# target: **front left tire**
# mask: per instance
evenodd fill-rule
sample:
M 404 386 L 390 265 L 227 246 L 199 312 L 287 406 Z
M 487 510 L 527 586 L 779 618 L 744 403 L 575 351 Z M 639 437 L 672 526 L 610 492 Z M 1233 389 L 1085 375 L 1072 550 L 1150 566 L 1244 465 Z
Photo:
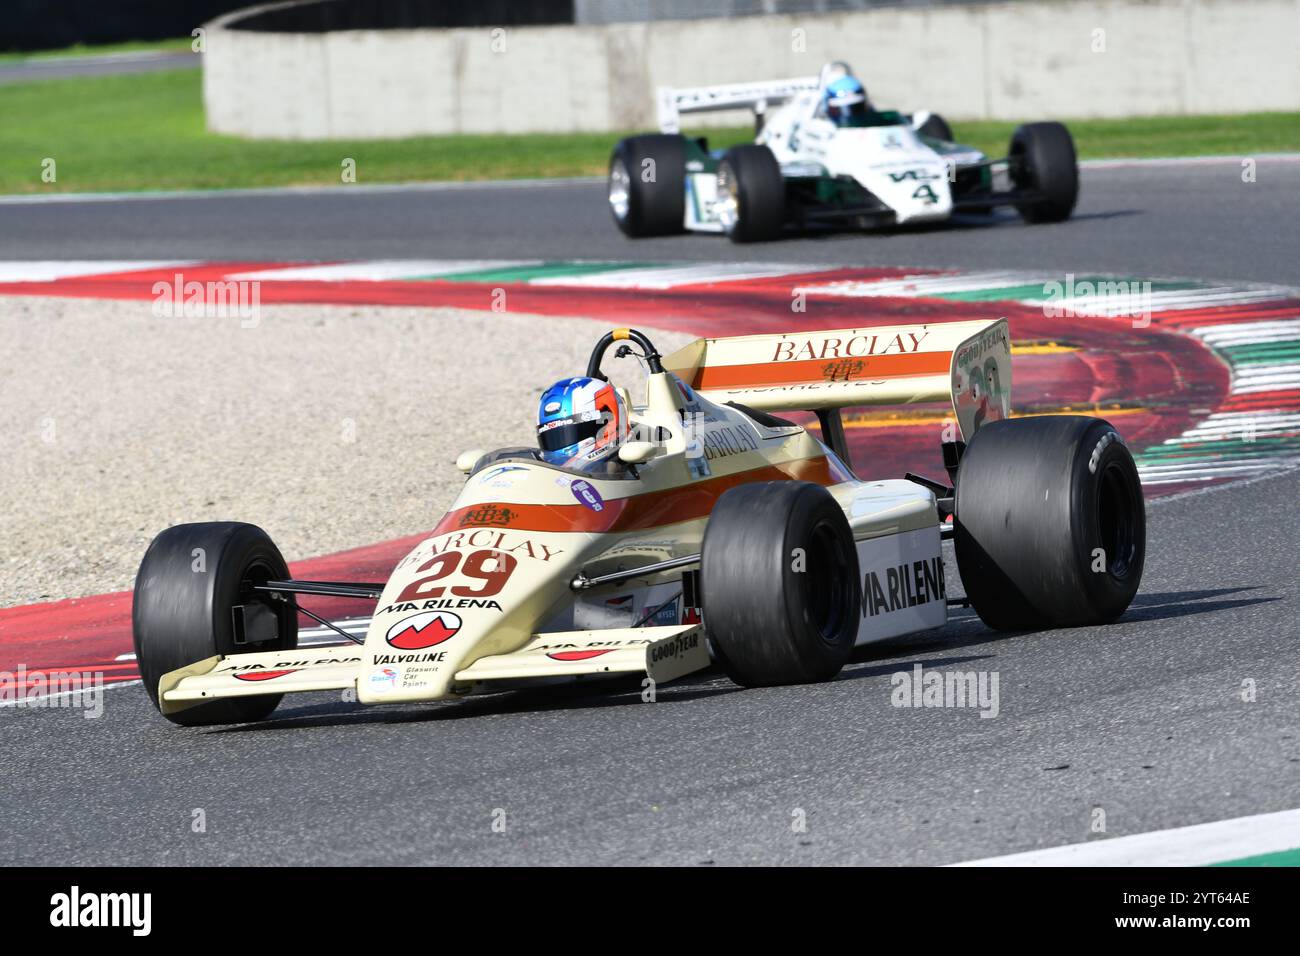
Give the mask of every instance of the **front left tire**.
M 287 563 L 265 531 L 249 523 L 209 522 L 177 525 L 162 531 L 150 544 L 136 577 L 132 615 L 134 646 L 140 673 L 150 700 L 159 707 L 158 684 L 164 674 L 217 655 L 293 649 L 297 644 L 297 614 L 292 605 L 254 590 L 254 585 L 289 578 Z M 253 722 L 267 717 L 281 701 L 281 693 L 217 700 L 163 715 L 176 724 L 191 726 Z M 244 643 L 236 643 L 235 613 L 240 613 Z
M 627 236 L 635 238 L 676 234 L 684 231 L 686 143 L 682 136 L 669 134 L 646 134 L 623 139 L 615 147 L 611 155 L 607 186 L 607 199 L 616 225 Z

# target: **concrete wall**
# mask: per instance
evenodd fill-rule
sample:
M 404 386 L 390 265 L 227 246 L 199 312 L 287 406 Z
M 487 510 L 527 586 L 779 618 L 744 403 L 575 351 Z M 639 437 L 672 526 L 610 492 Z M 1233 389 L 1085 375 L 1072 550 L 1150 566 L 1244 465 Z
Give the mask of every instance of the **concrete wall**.
M 204 63 L 204 91 L 209 129 L 263 139 L 375 138 L 463 132 L 608 131 L 653 127 L 653 91 L 658 85 L 687 86 L 814 74 L 826 59 L 850 61 L 879 105 L 907 110 L 932 108 L 952 118 L 1041 119 L 1300 109 L 1300 0 L 1026 0 L 1016 3 L 880 9 L 859 12 L 509 29 L 495 34 L 489 29 L 354 31 L 318 34 L 278 34 L 230 29 L 228 17 L 209 25 Z M 736 123 L 739 116 L 715 113 L 710 123 Z
M 875 7 L 936 5 L 969 2 L 969 0 L 574 0 L 574 23 L 585 24 L 743 16 L 763 14 L 798 14 L 859 11 Z M 1016 2 L 1016 0 L 1000 0 L 1000 2 Z

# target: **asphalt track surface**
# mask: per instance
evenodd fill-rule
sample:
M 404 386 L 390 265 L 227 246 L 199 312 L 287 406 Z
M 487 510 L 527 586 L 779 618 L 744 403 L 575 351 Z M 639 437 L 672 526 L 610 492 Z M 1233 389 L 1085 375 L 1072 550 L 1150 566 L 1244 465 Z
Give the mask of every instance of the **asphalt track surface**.
M 37 57 L 11 62 L 0 63 L 0 85 L 77 77 L 116 75 L 190 68 L 199 68 L 201 54 L 188 52 L 133 51 L 124 53 L 79 56 Z
M 662 687 L 656 703 L 642 703 L 636 685 L 614 694 L 531 692 L 447 704 L 362 708 L 319 694 L 288 701 L 264 724 L 194 731 L 174 728 L 157 716 L 137 685 L 107 691 L 104 716 L 91 720 L 74 710 L 12 710 L 0 742 L 0 766 L 6 767 L 2 816 L 14 863 L 304 864 L 479 863 L 587 864 L 896 863 L 936 864 L 1086 840 L 1095 807 L 1106 811 L 1107 835 L 1116 836 L 1294 807 L 1300 790 L 1295 523 L 1286 504 L 1300 494 L 1300 475 L 1294 474 L 1150 504 L 1149 560 L 1141 594 L 1122 622 L 1109 627 L 996 636 L 965 611 L 944 631 L 876 648 L 830 684 L 742 691 L 717 674 Z M 1000 713 L 988 720 L 975 709 L 904 709 L 891 706 L 891 674 L 925 668 L 998 672 Z M 1257 701 L 1240 700 L 1244 679 L 1256 681 Z M 206 833 L 192 833 L 193 812 L 205 811 Z M 807 832 L 792 831 L 796 811 L 806 813 Z M 494 811 L 504 811 L 505 832 L 493 831 Z
M 1300 798 L 1297 542 L 1300 472 L 1149 503 L 1148 563 L 1140 595 L 1120 623 L 1106 628 L 996 635 L 961 611 L 947 629 L 870 649 L 831 684 L 743 691 L 715 673 L 661 688 L 656 703 L 643 703 L 635 685 L 610 695 L 576 690 L 504 695 L 448 704 L 362 708 L 323 694 L 293 698 L 261 725 L 193 730 L 173 728 L 155 714 L 137 685 L 107 690 L 103 717 L 90 721 L 78 710 L 8 709 L 0 756 L 5 772 L 0 814 L 14 863 L 543 863 L 547 864 L 942 863 L 1087 840 L 1098 807 L 1109 837 L 1292 808 Z M 310 197 L 1 205 L 3 259 L 174 256 L 300 259 L 375 256 L 569 257 L 663 259 L 768 258 L 798 261 L 1106 271 L 1295 283 L 1297 166 L 1260 167 L 1279 177 L 1278 192 L 1238 184 L 1236 168 L 1126 169 L 1089 172 L 1078 220 L 1058 227 L 1018 226 L 786 242 L 741 249 L 708 237 L 629 245 L 614 234 L 590 185 L 495 187 Z M 976 709 L 907 709 L 891 706 L 892 676 L 915 666 L 999 674 L 1000 715 L 985 720 Z M 204 810 L 206 832 L 194 833 L 195 810 Z M 1253 703 L 1240 697 L 1246 680 L 1256 685 Z
M 1079 274 L 1087 272 L 1300 284 L 1300 162 L 1259 160 L 1254 183 L 1243 183 L 1240 162 L 1230 160 L 1203 165 L 1147 166 L 1084 169 L 1079 207 L 1069 223 L 1026 227 L 1009 211 L 956 224 L 894 232 L 828 234 L 739 247 L 718 236 L 696 235 L 636 241 L 625 240 L 612 226 L 600 183 L 582 182 L 532 186 L 490 184 L 408 189 L 337 188 L 327 191 L 87 202 L 0 202 L 0 259 L 142 259 L 190 256 L 203 259 L 278 261 L 387 258 L 714 260 L 771 261 L 839 265 L 1051 270 Z

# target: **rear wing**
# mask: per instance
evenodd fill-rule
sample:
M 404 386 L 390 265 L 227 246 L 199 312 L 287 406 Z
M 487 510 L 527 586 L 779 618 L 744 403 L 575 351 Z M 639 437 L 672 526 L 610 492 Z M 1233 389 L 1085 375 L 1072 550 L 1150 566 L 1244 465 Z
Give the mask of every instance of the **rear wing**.
M 817 410 L 862 405 L 888 405 L 951 400 L 962 436 L 968 441 L 982 423 L 1010 416 L 1011 361 L 1007 319 L 991 321 L 973 321 L 699 339 L 663 359 L 663 365 L 712 402 L 734 402 L 763 411 Z
M 747 108 L 760 115 L 771 105 L 785 101 L 803 92 L 817 90 L 821 84 L 818 76 L 775 80 L 681 89 L 662 87 L 657 90 L 657 116 L 660 130 L 665 133 L 680 133 L 680 114 Z

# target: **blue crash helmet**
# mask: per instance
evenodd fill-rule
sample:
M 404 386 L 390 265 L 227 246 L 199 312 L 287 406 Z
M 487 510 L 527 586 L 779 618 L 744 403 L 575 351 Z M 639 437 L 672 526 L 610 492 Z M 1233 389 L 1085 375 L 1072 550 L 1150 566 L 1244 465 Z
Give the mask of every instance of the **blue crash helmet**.
M 582 377 L 560 380 L 545 391 L 540 399 L 537 432 L 542 459 L 557 466 L 580 466 L 606 460 L 615 454 L 628 435 L 629 427 L 628 415 L 622 399 L 612 385 L 598 379 Z
M 839 127 L 861 125 L 866 119 L 870 109 L 865 89 L 858 79 L 850 75 L 843 75 L 827 84 L 824 94 L 824 104 L 827 117 Z

